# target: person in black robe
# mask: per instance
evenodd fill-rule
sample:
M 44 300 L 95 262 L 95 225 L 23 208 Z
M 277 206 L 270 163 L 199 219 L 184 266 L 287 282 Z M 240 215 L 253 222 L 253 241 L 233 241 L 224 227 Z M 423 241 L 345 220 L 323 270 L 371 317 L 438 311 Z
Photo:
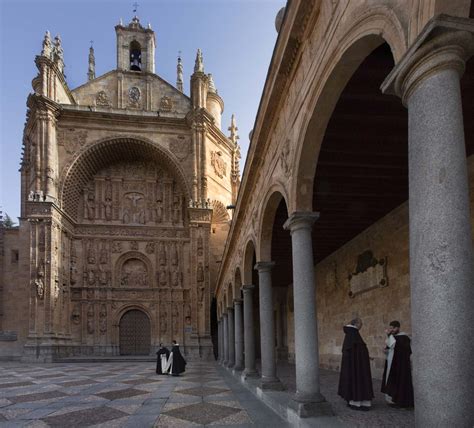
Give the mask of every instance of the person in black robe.
M 156 373 L 160 375 L 166 375 L 167 373 L 163 371 L 166 367 L 170 352 L 166 347 L 165 348 L 161 342 L 160 345 L 160 349 L 156 352 L 157 356 L 157 360 Z
M 368 349 L 359 332 L 362 327 L 362 323 L 361 319 L 357 318 L 350 322 L 350 324 L 343 327 L 345 337 L 342 348 L 342 357 L 338 393 L 343 398 L 347 401 L 349 408 L 356 410 L 370 410 L 371 404 L 371 400 L 374 398 Z
M 173 339 L 173 344 L 170 355 L 169 362 L 170 366 L 169 368 L 171 376 L 178 376 L 185 371 L 186 361 L 182 355 L 179 348 L 179 344 Z
M 389 329 L 386 330 L 387 335 L 386 346 L 387 359 L 385 365 L 382 382 L 381 392 L 385 393 L 387 402 L 392 406 L 397 407 L 414 407 L 414 397 L 411 368 L 411 341 L 409 337 L 406 333 L 400 332 L 400 321 L 391 321 Z

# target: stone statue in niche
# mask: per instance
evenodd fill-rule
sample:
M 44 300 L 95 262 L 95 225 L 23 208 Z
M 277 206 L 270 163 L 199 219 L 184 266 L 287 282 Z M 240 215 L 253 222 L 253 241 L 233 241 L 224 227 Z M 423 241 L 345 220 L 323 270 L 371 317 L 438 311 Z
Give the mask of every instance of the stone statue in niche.
M 158 282 L 160 287 L 167 287 L 167 279 L 168 273 L 166 268 L 164 265 L 160 265 L 160 268 L 158 274 Z
M 129 259 L 123 264 L 121 274 L 121 283 L 123 286 L 136 287 L 148 287 L 148 271 L 146 266 L 144 262 L 138 259 Z
M 93 334 L 95 329 L 94 326 L 94 310 L 93 305 L 89 305 L 87 313 L 87 331 L 89 334 Z
M 145 198 L 143 194 L 135 192 L 130 192 L 125 195 L 123 203 L 123 215 L 122 219 L 124 224 L 134 223 L 135 224 L 145 224 Z
M 198 263 L 197 274 L 197 282 L 199 283 L 204 281 L 204 271 L 202 262 L 200 262 Z
M 94 241 L 89 241 L 88 246 L 87 256 L 87 260 L 89 264 L 95 264 L 96 262 L 96 257 Z
M 155 250 L 155 243 L 153 242 L 148 242 L 146 245 L 145 250 L 147 254 L 153 254 Z
M 113 241 L 112 244 L 112 253 L 121 253 L 122 251 L 122 246 L 121 242 L 117 241 Z
M 105 192 L 105 199 L 103 203 L 104 208 L 105 218 L 108 221 L 112 220 L 112 207 L 113 203 L 112 196 L 112 190 L 111 183 L 107 181 Z
M 165 308 L 163 306 L 162 308 L 160 318 L 160 330 L 162 334 L 164 334 L 166 333 L 168 329 L 167 322 L 167 313 Z
M 44 299 L 45 289 L 44 281 L 45 275 L 45 267 L 44 262 L 45 261 L 41 260 L 38 265 L 36 278 L 35 280 L 36 294 L 39 299 L 42 300 Z
M 72 324 L 79 325 L 80 323 L 80 309 L 78 305 L 75 305 L 71 315 L 71 321 L 74 323 Z
M 155 221 L 156 223 L 160 223 L 162 222 L 163 214 L 163 204 L 162 200 L 158 199 L 156 202 L 155 207 Z
M 85 219 L 94 220 L 95 216 L 95 197 L 93 188 L 86 188 L 84 193 L 85 195 L 84 207 L 85 207 L 84 213 L 84 217 Z
M 179 261 L 178 251 L 177 244 L 173 242 L 172 246 L 171 261 L 172 265 L 178 265 Z
M 78 275 L 75 258 L 72 258 L 70 264 L 70 283 L 71 285 L 75 285 L 77 283 Z
M 198 301 L 201 303 L 203 303 L 204 299 L 204 293 L 205 287 L 203 286 L 199 286 L 198 291 Z
M 96 281 L 96 278 L 94 269 L 91 267 L 90 267 L 87 272 L 87 284 L 91 286 L 94 286 Z
M 181 284 L 181 273 L 179 267 L 180 266 L 175 265 L 171 273 L 171 285 L 174 287 L 179 287 Z
M 101 307 L 99 314 L 99 330 L 102 335 L 106 333 L 107 329 L 107 313 L 105 304 L 102 304 Z
M 162 265 L 166 265 L 167 260 L 166 259 L 166 253 L 165 246 L 163 242 L 160 242 L 159 247 L 159 264 Z
M 179 308 L 177 303 L 174 303 L 173 306 L 172 319 L 173 317 L 173 333 L 176 334 L 179 332 L 179 316 L 180 316 L 179 312 Z
M 176 224 L 181 223 L 182 216 L 181 213 L 181 198 L 179 195 L 175 195 L 173 199 L 173 222 Z
M 138 241 L 130 241 L 130 249 L 136 251 L 138 251 L 139 248 Z
M 185 320 L 187 325 L 190 325 L 191 323 L 191 308 L 190 304 L 186 304 L 185 309 Z
M 108 262 L 108 253 L 105 240 L 104 242 L 103 240 L 101 247 L 99 259 L 99 263 L 102 264 L 107 264 Z
M 108 284 L 108 275 L 106 270 L 101 266 L 99 269 L 99 282 L 101 286 L 107 286 Z
M 86 295 L 87 299 L 87 300 L 91 300 L 94 299 L 95 295 L 95 293 L 93 289 L 87 289 Z

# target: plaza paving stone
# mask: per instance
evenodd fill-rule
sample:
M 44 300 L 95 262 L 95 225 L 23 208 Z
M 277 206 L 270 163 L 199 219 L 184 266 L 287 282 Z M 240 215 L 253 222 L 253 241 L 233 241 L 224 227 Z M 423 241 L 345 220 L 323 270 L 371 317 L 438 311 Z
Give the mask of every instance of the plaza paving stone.
M 189 362 L 186 373 L 179 377 L 155 375 L 155 364 L 146 362 L 127 363 L 121 362 L 50 364 L 25 364 L 0 362 L 0 427 L 63 427 L 67 428 L 93 426 L 106 428 L 119 427 L 145 428 L 150 427 L 190 427 L 201 426 L 224 427 L 285 427 L 289 425 L 259 400 L 231 375 L 229 371 L 213 362 Z M 378 381 L 374 381 L 375 398 L 371 412 L 356 412 L 346 407 L 345 403 L 337 394 L 338 373 L 321 370 L 321 389 L 337 415 L 338 422 L 347 427 L 414 427 L 414 410 L 393 409 L 387 406 L 379 389 Z M 278 374 L 290 393 L 295 389 L 294 366 L 287 364 L 278 364 Z

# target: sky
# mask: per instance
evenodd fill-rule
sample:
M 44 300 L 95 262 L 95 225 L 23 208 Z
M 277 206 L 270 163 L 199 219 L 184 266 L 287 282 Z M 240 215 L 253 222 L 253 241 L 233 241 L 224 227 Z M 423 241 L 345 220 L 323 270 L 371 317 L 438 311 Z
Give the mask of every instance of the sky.
M 241 167 L 243 172 L 249 141 L 248 136 L 253 127 L 277 34 L 274 23 L 276 14 L 286 4 L 285 0 L 138 0 L 137 14 L 144 27 L 149 21 L 156 34 L 156 73 L 174 86 L 176 79 L 176 62 L 178 51 L 182 52 L 184 68 L 184 92 L 189 95 L 189 81 L 193 68 L 197 47 L 203 50 L 205 72 L 212 73 L 217 89 L 225 104 L 221 129 L 228 135 L 231 114 L 235 113 L 239 131 L 242 156 Z M 133 16 L 133 0 L 0 0 L 0 209 L 16 220 L 20 213 L 20 175 L 19 171 L 27 95 L 32 91 L 31 82 L 38 72 L 33 60 L 40 52 L 45 31 L 50 30 L 52 37 L 60 33 L 64 51 L 66 80 L 72 90 L 87 81 L 88 53 L 91 39 L 94 45 L 97 77 L 116 68 L 116 47 L 114 27 L 122 17 L 124 24 L 128 24 Z

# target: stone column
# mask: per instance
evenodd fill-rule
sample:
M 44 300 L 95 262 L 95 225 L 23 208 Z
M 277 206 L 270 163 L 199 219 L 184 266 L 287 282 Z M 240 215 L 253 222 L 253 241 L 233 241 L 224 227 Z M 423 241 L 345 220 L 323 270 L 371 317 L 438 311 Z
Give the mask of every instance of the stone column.
M 227 313 L 223 313 L 223 346 L 224 350 L 223 355 L 223 359 L 222 364 L 225 365 L 228 363 L 229 356 L 228 339 L 228 317 Z
M 460 86 L 460 77 L 464 70 L 465 61 L 474 49 L 474 24 L 468 19 L 441 16 L 431 20 L 382 85 L 383 91 L 399 94 L 408 109 L 409 194 L 410 279 L 413 339 L 413 375 L 415 398 L 415 425 L 420 426 L 474 426 L 474 410 L 472 391 L 474 386 L 473 341 L 466 338 L 466 327 L 474 325 L 474 276 L 469 204 L 469 195 Z
M 219 364 L 221 362 L 223 358 L 222 357 L 222 319 L 219 319 L 218 322 L 218 360 Z
M 243 330 L 242 307 L 242 300 L 238 299 L 234 299 L 234 313 L 235 335 L 235 364 L 234 369 L 239 371 L 243 369 Z
M 312 226 L 319 216 L 319 213 L 307 212 L 294 212 L 284 224 L 285 229 L 290 230 L 292 243 L 293 279 L 294 305 L 295 353 L 296 377 L 296 392 L 293 405 L 299 414 L 308 413 L 312 415 L 331 414 L 330 406 L 320 392 L 318 329 L 317 324 L 315 282 L 312 240 Z
M 243 285 L 242 290 L 243 294 L 244 326 L 244 352 L 245 364 L 244 377 L 257 377 L 258 375 L 256 370 L 255 357 L 255 338 L 253 308 L 253 293 L 255 286 L 253 285 Z
M 276 375 L 276 364 L 275 345 L 274 340 L 275 330 L 273 312 L 273 296 L 271 272 L 275 262 L 268 262 L 262 261 L 256 263 L 255 268 L 258 272 L 259 278 L 259 302 L 261 345 L 261 369 L 262 373 L 261 380 L 261 389 L 267 389 L 282 390 L 283 386 Z
M 228 356 L 227 367 L 232 368 L 235 363 L 235 339 L 234 316 L 234 311 L 233 307 L 228 307 L 228 316 L 227 320 L 228 324 Z

